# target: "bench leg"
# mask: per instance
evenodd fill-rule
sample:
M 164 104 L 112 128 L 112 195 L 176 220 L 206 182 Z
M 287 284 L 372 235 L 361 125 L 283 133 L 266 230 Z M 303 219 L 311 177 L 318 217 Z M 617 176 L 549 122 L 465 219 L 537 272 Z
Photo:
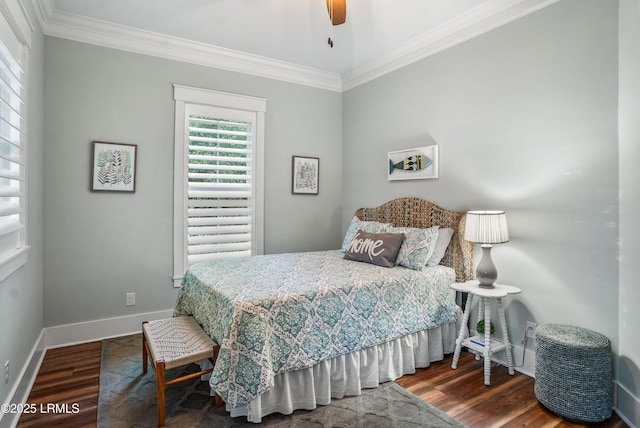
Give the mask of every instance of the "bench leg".
M 165 365 L 164 361 L 159 361 L 156 365 L 156 372 L 157 394 L 158 421 L 158 427 L 164 427 L 165 423 Z
M 143 324 L 142 337 L 142 360 L 143 374 L 146 374 L 148 370 L 148 355 L 147 350 L 146 337 L 144 333 L 144 324 L 149 322 L 145 321 L 141 324 Z

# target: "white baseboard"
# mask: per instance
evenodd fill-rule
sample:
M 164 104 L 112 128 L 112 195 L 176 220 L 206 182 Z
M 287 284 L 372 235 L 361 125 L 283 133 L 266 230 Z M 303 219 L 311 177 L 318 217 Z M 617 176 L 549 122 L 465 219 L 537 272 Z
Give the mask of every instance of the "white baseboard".
M 77 323 L 45 328 L 43 336 L 43 348 L 47 349 L 89 342 L 108 338 L 133 334 L 141 332 L 141 328 L 142 322 L 171 317 L 174 314 L 172 309 L 167 310 L 138 314 L 128 316 L 111 318 Z
M 142 322 L 171 317 L 173 313 L 172 308 L 168 310 L 97 320 L 44 328 L 36 341 L 30 354 L 19 375 L 18 380 L 8 395 L 6 403 L 26 403 L 47 349 L 95 341 L 113 337 L 122 336 L 141 332 Z M 20 414 L 10 413 L 0 413 L 0 428 L 15 428 L 19 420 Z
M 615 408 L 616 412 L 625 423 L 630 427 L 635 428 L 640 427 L 640 398 L 633 395 L 631 391 L 628 390 L 617 382 L 615 384 Z
M 535 350 L 527 349 L 520 345 L 516 345 L 512 344 L 512 350 L 514 362 L 514 370 L 524 374 L 535 379 Z M 504 351 L 501 351 L 493 354 L 491 360 L 506 367 L 507 365 L 506 355 Z M 523 352 L 524 354 L 524 361 L 523 358 Z
M 18 380 L 14 385 L 7 397 L 7 403 L 26 403 L 41 364 L 44 357 L 45 351 L 41 346 L 44 329 L 42 330 L 18 376 Z M 16 426 L 19 421 L 20 413 L 10 413 L 0 412 L 0 428 L 12 428 Z

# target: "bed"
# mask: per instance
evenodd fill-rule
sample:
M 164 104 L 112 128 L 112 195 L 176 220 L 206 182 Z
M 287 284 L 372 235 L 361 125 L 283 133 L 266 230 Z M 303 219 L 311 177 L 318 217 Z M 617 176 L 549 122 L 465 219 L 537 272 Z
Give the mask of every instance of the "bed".
M 400 198 L 375 208 L 358 208 L 340 250 L 256 256 L 199 263 L 187 269 L 173 315 L 193 315 L 204 330 L 221 348 L 210 382 L 211 388 L 222 397 L 231 416 L 246 416 L 249 422 L 261 422 L 262 417 L 275 412 L 289 414 L 297 409 L 312 409 L 348 395 L 359 395 L 362 389 L 376 387 L 383 382 L 394 380 L 453 352 L 461 318 L 450 283 L 472 279 L 473 246 L 463 240 L 464 213 L 447 210 L 420 198 Z M 408 238 L 417 232 L 442 236 L 446 228 L 452 235 L 438 265 L 430 266 L 421 257 L 391 268 L 344 258 L 351 254 L 354 228 L 359 238 L 367 227 L 374 232 L 402 232 L 405 237 L 400 252 L 406 255 L 418 247 Z M 436 244 L 431 241 L 428 261 L 434 262 Z M 408 268 L 416 259 L 420 265 Z

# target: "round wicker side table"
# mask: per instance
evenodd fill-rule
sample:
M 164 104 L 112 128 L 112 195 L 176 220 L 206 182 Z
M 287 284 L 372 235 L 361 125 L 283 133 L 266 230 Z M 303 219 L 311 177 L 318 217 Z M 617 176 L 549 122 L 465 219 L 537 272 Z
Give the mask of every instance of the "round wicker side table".
M 613 394 L 611 344 L 606 336 L 588 329 L 562 324 L 547 324 L 537 327 L 536 334 L 535 378 L 534 390 L 536 397 L 542 405 L 554 413 L 568 420 L 593 423 L 602 422 L 612 415 Z

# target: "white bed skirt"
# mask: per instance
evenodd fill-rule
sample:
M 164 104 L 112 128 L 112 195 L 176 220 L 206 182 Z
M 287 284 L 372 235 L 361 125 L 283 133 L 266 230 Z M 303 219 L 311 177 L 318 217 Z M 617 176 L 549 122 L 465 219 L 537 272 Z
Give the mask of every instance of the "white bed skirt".
M 427 367 L 432 361 L 441 361 L 445 354 L 453 353 L 462 318 L 459 307 L 458 322 L 415 333 L 386 343 L 321 362 L 311 368 L 279 374 L 274 379 L 274 387 L 265 393 L 249 402 L 247 406 L 232 408 L 226 407 L 232 417 L 247 416 L 247 421 L 259 423 L 262 417 L 274 413 L 290 414 L 295 410 L 300 409 L 313 410 L 319 405 L 328 405 L 332 398 L 340 398 L 347 396 L 360 395 L 363 388 L 375 388 L 381 383 L 395 380 L 406 374 L 415 373 L 415 369 Z

